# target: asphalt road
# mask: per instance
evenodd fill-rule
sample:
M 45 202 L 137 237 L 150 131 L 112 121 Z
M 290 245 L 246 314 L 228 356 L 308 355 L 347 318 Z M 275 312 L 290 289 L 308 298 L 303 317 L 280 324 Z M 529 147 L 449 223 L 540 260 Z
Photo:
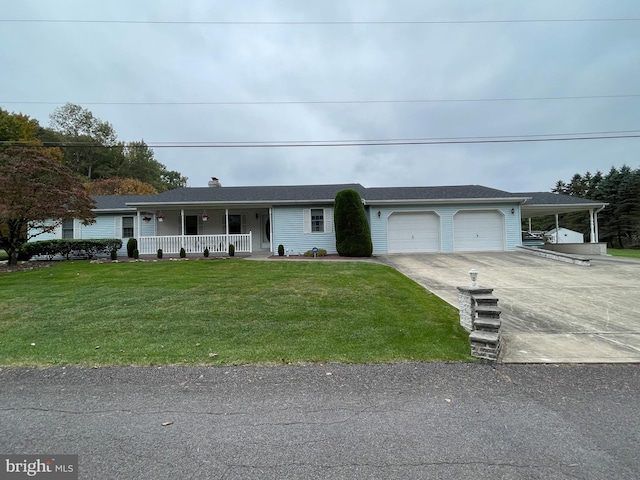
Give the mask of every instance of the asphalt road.
M 359 366 L 334 364 L 269 367 L 196 367 L 0 369 L 0 454 L 78 454 L 81 479 L 475 479 L 636 479 L 640 477 L 640 365 L 563 365 L 408 364 Z

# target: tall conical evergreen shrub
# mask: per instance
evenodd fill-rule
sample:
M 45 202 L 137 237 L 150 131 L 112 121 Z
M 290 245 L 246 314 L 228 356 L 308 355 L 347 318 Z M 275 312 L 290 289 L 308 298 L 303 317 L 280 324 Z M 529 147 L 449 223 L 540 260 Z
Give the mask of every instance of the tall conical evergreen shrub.
M 350 189 L 339 191 L 336 196 L 334 206 L 334 220 L 337 252 L 342 256 L 353 257 L 368 257 L 372 255 L 372 243 L 370 229 L 362 201 L 360 196 L 357 191 Z

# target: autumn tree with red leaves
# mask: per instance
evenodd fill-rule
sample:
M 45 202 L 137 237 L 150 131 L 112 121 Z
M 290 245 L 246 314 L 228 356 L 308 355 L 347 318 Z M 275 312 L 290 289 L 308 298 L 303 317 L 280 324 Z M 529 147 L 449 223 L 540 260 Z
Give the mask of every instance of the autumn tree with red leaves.
M 65 220 L 78 218 L 86 225 L 95 222 L 95 215 L 92 210 L 95 204 L 86 191 L 82 183 L 63 162 L 61 152 L 56 148 L 44 148 L 34 143 L 34 146 L 6 146 L 0 150 L 0 248 L 4 249 L 8 255 L 9 265 L 17 264 L 18 253 L 22 245 L 34 237 L 54 230 Z

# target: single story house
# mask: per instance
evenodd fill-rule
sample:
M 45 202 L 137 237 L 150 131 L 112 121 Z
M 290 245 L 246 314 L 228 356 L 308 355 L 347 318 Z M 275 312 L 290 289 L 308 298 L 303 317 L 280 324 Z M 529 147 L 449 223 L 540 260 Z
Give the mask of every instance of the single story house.
M 584 236 L 582 233 L 578 232 L 562 227 L 557 229 L 555 228 L 549 231 L 544 234 L 548 239 L 550 243 L 584 243 Z
M 212 253 L 228 251 L 228 245 L 233 242 L 236 252 L 277 252 L 279 244 L 292 254 L 302 253 L 316 247 L 336 254 L 333 209 L 335 196 L 340 190 L 353 189 L 360 194 L 370 226 L 374 254 L 417 252 L 511 251 L 522 244 L 521 221 L 526 217 L 581 210 L 590 212 L 594 231 L 597 230 L 597 213 L 605 204 L 574 197 L 547 193 L 511 193 L 479 185 L 369 188 L 354 184 L 222 187 L 214 177 L 207 187 L 187 187 L 151 195 L 96 196 L 96 223 L 85 227 L 78 221 L 65 222 L 48 238 L 122 238 L 125 245 L 129 238 L 136 237 L 140 254 L 155 254 L 160 247 L 167 254 L 176 254 L 183 248 L 189 253 L 202 253 L 206 247 Z

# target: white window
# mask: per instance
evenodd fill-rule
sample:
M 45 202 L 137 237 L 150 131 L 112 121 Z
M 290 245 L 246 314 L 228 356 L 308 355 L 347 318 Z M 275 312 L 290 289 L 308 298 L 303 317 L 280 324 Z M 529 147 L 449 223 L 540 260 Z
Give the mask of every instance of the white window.
M 328 233 L 333 231 L 332 212 L 331 208 L 317 208 L 312 209 L 303 209 L 303 233 Z
M 75 220 L 72 219 L 68 220 L 63 220 L 62 225 L 62 238 L 65 239 L 73 239 L 74 237 L 74 221 Z
M 228 216 L 228 220 L 229 234 L 241 234 L 247 232 L 247 214 L 231 214 L 231 212 Z M 227 218 L 226 214 L 221 215 L 222 227 L 222 233 L 226 232 L 227 224 Z
M 122 217 L 122 238 L 130 238 L 134 237 L 134 218 L 132 217 Z
M 311 209 L 311 229 L 312 233 L 320 233 L 324 232 L 324 209 Z

